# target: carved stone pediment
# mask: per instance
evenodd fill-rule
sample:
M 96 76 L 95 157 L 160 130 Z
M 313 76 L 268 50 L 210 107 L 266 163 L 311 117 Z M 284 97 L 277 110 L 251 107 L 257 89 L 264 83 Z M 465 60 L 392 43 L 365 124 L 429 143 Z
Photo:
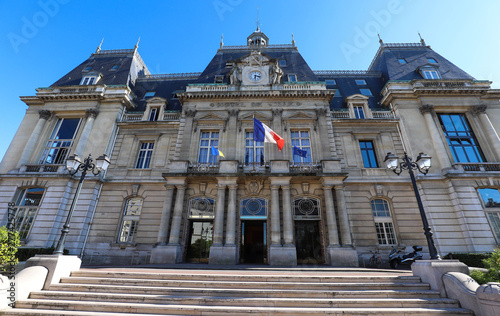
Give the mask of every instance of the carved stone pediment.
M 217 112 L 210 112 L 203 115 L 200 115 L 197 119 L 198 122 L 203 121 L 224 120 L 228 119 L 227 118 L 227 115 L 222 115 Z
M 293 112 L 288 114 L 289 115 L 283 116 L 283 119 L 288 120 L 304 120 L 304 119 L 308 120 L 312 120 L 316 119 L 316 115 L 315 114 L 303 111 L 297 111 Z
M 253 120 L 253 116 L 254 117 L 263 122 L 271 121 L 272 120 L 272 116 L 259 112 L 255 111 L 253 112 L 248 112 L 240 116 L 239 120 Z

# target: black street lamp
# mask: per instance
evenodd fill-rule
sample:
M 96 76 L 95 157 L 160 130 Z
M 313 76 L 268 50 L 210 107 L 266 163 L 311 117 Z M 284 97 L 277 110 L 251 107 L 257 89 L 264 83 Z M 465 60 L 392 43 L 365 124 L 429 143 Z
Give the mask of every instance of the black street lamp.
M 436 260 L 441 260 L 434 243 L 433 237 L 433 233 L 431 232 L 421 199 L 413 170 L 417 170 L 426 176 L 431 166 L 431 157 L 424 153 L 420 153 L 415 162 L 411 161 L 406 152 L 405 152 L 401 162 L 398 161 L 398 157 L 390 152 L 388 152 L 384 161 L 388 169 L 394 171 L 397 175 L 401 174 L 403 170 L 408 170 L 412 183 L 424 228 L 430 255 L 430 258 Z
M 98 175 L 101 172 L 105 172 L 108 167 L 110 163 L 109 159 L 105 154 L 97 158 L 94 165 L 93 160 L 90 154 L 82 163 L 80 158 L 76 154 L 69 157 L 66 161 L 66 166 L 69 171 L 70 175 L 75 175 L 79 171 L 81 171 L 81 176 L 69 211 L 64 225 L 56 248 L 53 254 L 58 255 L 62 255 L 63 253 L 65 240 L 67 235 L 69 231 L 71 219 L 74 211 L 75 206 L 79 196 L 83 181 L 87 173 L 87 171 L 91 171 L 94 175 Z

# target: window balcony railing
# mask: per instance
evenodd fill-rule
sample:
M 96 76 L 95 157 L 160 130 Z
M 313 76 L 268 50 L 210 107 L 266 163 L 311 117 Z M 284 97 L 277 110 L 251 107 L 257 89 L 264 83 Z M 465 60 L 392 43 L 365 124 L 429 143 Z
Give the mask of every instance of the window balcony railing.
M 298 174 L 317 173 L 322 171 L 322 169 L 321 164 L 311 162 L 309 163 L 291 163 L 289 168 L 290 172 L 291 173 Z
M 189 164 L 188 171 L 188 172 L 195 173 L 219 173 L 219 164 L 197 163 L 193 164 Z
M 500 170 L 500 163 L 457 163 L 453 165 L 454 169 L 459 171 L 466 172 L 492 172 L 496 171 L 499 172 Z
M 20 170 L 21 172 L 40 173 L 56 173 L 61 170 L 59 169 L 61 168 L 65 168 L 65 165 L 57 164 L 30 164 L 28 165 L 22 166 Z
M 244 173 L 265 173 L 266 171 L 266 170 L 269 166 L 263 163 L 258 162 L 254 162 L 252 163 L 246 163 L 242 166 L 243 168 Z

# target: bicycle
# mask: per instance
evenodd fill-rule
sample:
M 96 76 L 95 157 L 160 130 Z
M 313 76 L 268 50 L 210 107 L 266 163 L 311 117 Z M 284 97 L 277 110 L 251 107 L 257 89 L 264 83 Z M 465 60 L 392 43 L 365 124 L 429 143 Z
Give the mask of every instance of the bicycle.
M 373 251 L 371 250 L 369 251 L 373 254 L 372 255 L 369 260 L 368 265 L 373 268 L 380 268 L 382 265 L 382 257 L 381 257 L 379 249 L 377 249 Z

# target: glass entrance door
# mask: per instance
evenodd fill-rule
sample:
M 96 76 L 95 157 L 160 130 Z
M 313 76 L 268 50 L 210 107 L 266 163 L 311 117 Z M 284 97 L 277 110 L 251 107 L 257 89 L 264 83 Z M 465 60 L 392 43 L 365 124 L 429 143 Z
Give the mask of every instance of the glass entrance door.
M 323 258 L 321 244 L 321 240 L 319 228 L 319 221 L 295 221 L 295 238 L 297 254 L 297 263 L 323 263 Z
M 250 220 L 242 221 L 241 234 L 241 248 L 240 261 L 243 263 L 249 263 L 262 264 L 267 263 L 267 258 L 266 225 L 266 221 Z
M 213 222 L 190 221 L 190 234 L 186 261 L 191 262 L 208 263 L 210 248 L 212 244 L 213 234 Z

